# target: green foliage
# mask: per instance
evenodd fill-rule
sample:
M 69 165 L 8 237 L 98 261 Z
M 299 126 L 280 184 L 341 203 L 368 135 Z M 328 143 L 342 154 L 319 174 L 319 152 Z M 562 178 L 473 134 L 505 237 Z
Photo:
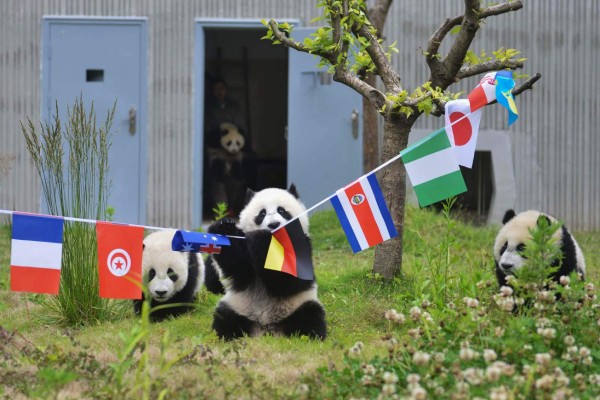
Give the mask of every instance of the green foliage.
M 66 124 L 61 121 L 57 102 L 52 122 L 47 121 L 41 124 L 39 133 L 32 121 L 28 119 L 27 126 L 21 124 L 21 130 L 39 176 L 44 196 L 50 214 L 71 217 L 99 220 L 112 215 L 106 204 L 109 190 L 108 171 L 108 153 L 110 146 L 110 131 L 116 107 L 116 103 L 108 113 L 103 123 L 97 127 L 94 104 L 87 110 L 80 96 L 68 110 Z M 122 314 L 122 303 L 99 298 L 98 290 L 96 231 L 92 225 L 65 221 L 60 295 L 42 298 L 49 312 L 43 316 L 49 323 L 73 326 L 91 324 L 106 320 Z
M 156 323 L 148 324 L 145 310 L 140 320 L 136 316 L 67 331 L 28 317 L 42 310 L 31 295 L 0 290 L 0 397 L 9 398 L 185 398 L 288 398 L 292 399 L 355 398 L 393 398 L 392 390 L 401 398 L 420 397 L 426 389 L 429 398 L 559 398 L 565 389 L 567 397 L 586 399 L 600 395 L 600 348 L 598 325 L 600 310 L 593 283 L 598 282 L 600 232 L 575 234 L 585 254 L 588 267 L 587 283 L 578 281 L 574 275 L 552 290 L 560 293 L 560 299 L 546 293 L 550 288 L 538 289 L 530 305 L 513 314 L 513 305 L 521 301 L 520 289 L 498 289 L 493 274 L 492 244 L 498 227 L 474 227 L 461 222 L 460 210 L 450 202 L 439 211 L 406 207 L 403 277 L 389 283 L 371 274 L 373 248 L 353 254 L 333 210 L 311 215 L 310 224 L 314 263 L 319 285 L 319 296 L 327 312 L 329 336 L 324 342 L 297 338 L 265 336 L 228 342 L 220 341 L 211 329 L 212 315 L 219 297 L 201 290 L 194 313 Z M 7 282 L 10 232 L 0 228 L 0 282 Z M 527 285 L 522 274 L 514 287 Z
M 223 202 L 218 202 L 214 208 L 212 209 L 214 217 L 214 221 L 217 221 L 227 216 L 228 216 L 228 207 L 227 203 Z
M 557 252 L 551 238 L 561 224 L 547 224 L 545 217 L 539 221 L 526 250 L 528 272 L 520 273 L 515 289 L 504 287 L 494 295 L 490 280 L 481 280 L 468 290 L 462 283 L 458 292 L 462 299 L 450 299 L 447 291 L 440 289 L 448 287 L 447 270 L 460 260 L 449 255 L 460 247 L 452 234 L 457 224 L 449 218 L 452 200 L 444 205 L 442 213 L 446 228 L 438 248 L 433 249 L 432 255 L 426 255 L 429 264 L 419 269 L 437 274 L 422 286 L 422 301 L 400 302 L 401 313 L 392 308 L 385 312 L 389 333 L 385 338 L 388 350 L 386 357 L 364 355 L 369 346 L 359 341 L 347 350 L 341 366 L 322 367 L 305 379 L 307 398 L 390 398 L 398 397 L 447 399 L 483 397 L 524 399 L 535 398 L 591 398 L 600 395 L 600 363 L 595 361 L 600 355 L 600 308 L 593 283 L 582 282 L 575 276 L 561 278 L 560 285 L 548 286 L 547 276 Z M 475 274 L 469 268 L 459 279 L 472 282 Z M 517 314 L 512 313 L 516 304 L 524 305 Z

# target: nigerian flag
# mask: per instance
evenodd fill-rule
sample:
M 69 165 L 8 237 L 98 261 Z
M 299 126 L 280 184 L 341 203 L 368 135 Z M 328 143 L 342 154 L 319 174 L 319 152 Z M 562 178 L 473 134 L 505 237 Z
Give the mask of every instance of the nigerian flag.
M 451 145 L 444 127 L 404 150 L 400 154 L 418 199 L 420 206 L 423 207 L 461 193 L 465 192 L 467 189 Z

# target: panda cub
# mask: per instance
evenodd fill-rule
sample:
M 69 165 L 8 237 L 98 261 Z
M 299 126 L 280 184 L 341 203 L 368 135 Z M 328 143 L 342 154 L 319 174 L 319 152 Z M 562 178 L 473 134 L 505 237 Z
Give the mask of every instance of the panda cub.
M 201 257 L 194 253 L 177 252 L 172 250 L 172 242 L 175 232 L 174 230 L 166 230 L 152 233 L 143 240 L 142 265 L 142 272 L 143 284 L 151 298 L 150 308 L 177 303 L 193 303 L 198 292 L 203 282 L 204 274 L 204 264 Z M 193 310 L 193 306 L 187 305 L 170 306 L 151 312 L 150 317 L 152 321 L 160 321 L 171 316 L 177 316 Z M 145 295 L 139 300 L 134 300 L 134 309 L 136 314 L 140 315 Z
M 211 132 L 207 140 L 207 146 L 206 150 L 208 163 L 208 168 L 210 172 L 210 193 L 213 205 L 220 202 L 226 202 L 234 212 L 239 212 L 243 204 L 244 191 L 243 182 L 242 165 L 244 158 L 244 154 L 242 150 L 245 144 L 245 138 L 234 124 L 225 122 L 220 124 L 218 131 Z
M 514 275 L 524 264 L 525 260 L 522 254 L 528 241 L 532 238 L 530 231 L 537 227 L 539 216 L 545 216 L 549 222 L 554 223 L 558 221 L 553 217 L 538 211 L 530 210 L 516 214 L 512 209 L 507 211 L 503 219 L 503 226 L 498 233 L 495 242 L 493 251 L 495 262 L 495 271 L 499 286 L 507 285 L 506 279 L 507 275 Z M 583 254 L 575 239 L 564 225 L 554 233 L 555 245 L 560 249 L 562 256 L 562 261 L 557 259 L 553 262 L 552 266 L 556 267 L 560 265 L 560 269 L 551 275 L 552 280 L 558 281 L 561 276 L 568 276 L 571 272 L 575 271 L 585 277 L 585 262 Z
M 234 339 L 244 335 L 255 336 L 268 332 L 274 335 L 306 335 L 312 338 L 324 339 L 327 334 L 325 311 L 317 297 L 317 281 L 302 280 L 288 274 L 263 268 L 264 260 L 257 259 L 259 254 L 263 254 L 271 239 L 271 231 L 305 211 L 305 206 L 300 202 L 295 186 L 291 185 L 289 190 L 269 188 L 256 193 L 249 189 L 247 194 L 246 207 L 241 211 L 238 225 L 233 219 L 225 218 L 218 221 L 209 226 L 208 232 L 234 236 L 245 236 L 245 239 L 230 238 L 231 246 L 224 247 L 220 254 L 211 255 L 207 260 L 207 270 L 215 269 L 224 283 L 226 293 L 219 302 L 214 313 L 213 328 L 219 337 L 226 340 Z M 308 241 L 308 217 L 304 214 L 299 219 Z

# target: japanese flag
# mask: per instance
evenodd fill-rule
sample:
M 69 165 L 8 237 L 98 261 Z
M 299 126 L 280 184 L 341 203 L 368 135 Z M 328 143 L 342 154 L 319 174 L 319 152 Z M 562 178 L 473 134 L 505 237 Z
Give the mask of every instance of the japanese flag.
M 471 108 L 469 100 L 465 99 L 460 99 L 447 102 L 445 108 L 445 129 L 459 164 L 468 168 L 472 167 L 481 117 L 482 109 L 479 109 L 471 113 Z

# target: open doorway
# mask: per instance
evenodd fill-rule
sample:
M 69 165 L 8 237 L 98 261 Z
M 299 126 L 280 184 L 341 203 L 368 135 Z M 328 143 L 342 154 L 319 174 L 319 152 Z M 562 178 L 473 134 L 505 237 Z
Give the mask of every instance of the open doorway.
M 256 28 L 208 27 L 204 30 L 204 86 L 203 125 L 203 217 L 210 219 L 216 202 L 227 202 L 231 215 L 235 217 L 243 205 L 247 186 L 255 191 L 268 187 L 285 187 L 287 182 L 286 173 L 287 169 L 288 63 L 288 53 L 285 47 L 272 45 L 270 41 L 261 40 L 265 30 L 258 24 Z M 222 146 L 220 139 L 231 127 L 221 123 L 232 123 L 244 137 L 244 145 L 240 153 L 233 154 Z M 228 134 L 227 139 L 234 138 Z
M 454 207 L 460 211 L 458 215 L 467 222 L 477 225 L 483 225 L 488 222 L 490 210 L 494 192 L 494 174 L 492 162 L 492 151 L 476 151 L 475 154 L 472 168 L 461 167 L 461 171 L 468 190 L 461 194 L 457 195 L 456 203 Z M 437 203 L 435 208 L 442 209 L 442 203 Z

